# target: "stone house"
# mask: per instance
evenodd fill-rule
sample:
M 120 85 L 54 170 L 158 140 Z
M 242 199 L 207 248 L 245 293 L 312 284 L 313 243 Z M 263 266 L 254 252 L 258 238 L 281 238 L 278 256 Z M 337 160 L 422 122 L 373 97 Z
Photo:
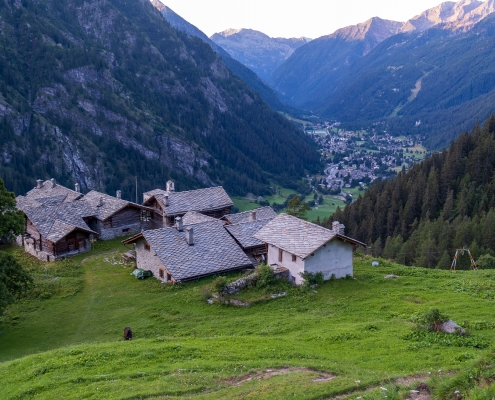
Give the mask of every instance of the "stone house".
M 25 234 L 19 237 L 17 241 L 19 245 L 23 245 L 26 252 L 44 261 L 53 261 L 61 257 L 89 251 L 91 247 L 90 240 L 98 234 L 88 226 L 88 216 L 93 213 L 84 202 L 61 202 L 57 203 L 49 202 L 41 204 L 36 201 L 23 198 L 17 198 L 17 207 L 22 210 L 26 218 Z
M 178 217 L 175 226 L 145 231 L 122 242 L 124 244 L 133 244 L 136 254 L 136 267 L 152 271 L 155 278 L 163 282 L 179 283 L 204 277 L 215 274 L 246 268 L 252 268 L 254 265 L 225 229 L 222 222 L 217 220 L 200 221 L 189 225 L 182 224 L 182 218 Z M 186 219 L 191 218 L 191 213 Z
M 343 230 L 344 226 L 335 221 L 332 230 L 327 229 L 320 226 L 286 214 L 280 214 L 269 222 L 255 234 L 254 238 L 266 243 L 267 249 L 267 264 L 279 270 L 284 268 L 289 270 L 291 279 L 296 284 L 303 283 L 300 273 L 305 272 L 315 273 L 322 272 L 325 280 L 329 280 L 333 276 L 340 278 L 353 275 L 353 252 L 358 245 L 365 246 L 365 244 L 345 236 Z
M 148 228 L 149 222 L 147 216 L 152 210 L 141 205 L 122 200 L 118 190 L 116 198 L 94 191 L 84 195 L 79 192 L 79 184 L 75 185 L 75 191 L 57 184 L 54 179 L 43 182 L 38 179 L 37 186 L 25 195 L 16 197 L 17 208 L 23 212 L 26 218 L 25 233 L 17 238 L 17 243 L 25 248 L 25 251 L 45 261 L 52 261 L 64 256 L 71 255 L 90 250 L 90 240 L 96 238 L 106 240 L 121 236 L 131 235 Z
M 152 208 L 151 219 L 151 224 L 152 228 L 170 227 L 174 226 L 176 218 L 184 216 L 189 211 L 195 211 L 214 218 L 220 218 L 230 213 L 233 206 L 233 202 L 222 187 L 214 187 L 202 189 L 180 192 L 176 192 L 173 181 L 168 181 L 166 185 L 166 190 L 158 189 L 144 193 L 143 198 L 143 205 Z

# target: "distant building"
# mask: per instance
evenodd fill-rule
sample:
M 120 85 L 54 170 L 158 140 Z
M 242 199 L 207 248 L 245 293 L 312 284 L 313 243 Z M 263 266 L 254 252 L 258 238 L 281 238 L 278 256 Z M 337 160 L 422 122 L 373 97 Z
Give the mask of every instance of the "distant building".
M 166 190 L 158 189 L 144 193 L 143 198 L 143 205 L 153 209 L 151 216 L 151 223 L 154 228 L 167 227 L 174 226 L 176 217 L 182 217 L 189 211 L 195 211 L 214 218 L 220 218 L 230 213 L 233 206 L 233 202 L 222 187 L 216 187 L 180 192 L 176 192 L 174 182 L 168 181 L 166 185 Z
M 360 245 L 365 246 L 365 244 L 344 236 L 344 226 L 334 221 L 333 231 L 286 214 L 280 214 L 268 223 L 255 234 L 254 238 L 267 243 L 267 260 L 269 265 L 278 270 L 285 268 L 289 270 L 292 281 L 298 284 L 302 283 L 301 273 L 306 271 L 313 273 L 322 272 L 325 279 L 330 279 L 333 274 L 336 278 L 340 278 L 353 275 L 353 250 Z

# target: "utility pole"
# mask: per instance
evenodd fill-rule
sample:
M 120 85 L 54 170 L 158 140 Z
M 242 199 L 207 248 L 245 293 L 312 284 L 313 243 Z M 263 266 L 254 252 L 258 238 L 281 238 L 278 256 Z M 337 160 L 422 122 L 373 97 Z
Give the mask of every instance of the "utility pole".
M 138 189 L 137 176 L 135 177 L 136 193 L 136 204 L 138 204 Z

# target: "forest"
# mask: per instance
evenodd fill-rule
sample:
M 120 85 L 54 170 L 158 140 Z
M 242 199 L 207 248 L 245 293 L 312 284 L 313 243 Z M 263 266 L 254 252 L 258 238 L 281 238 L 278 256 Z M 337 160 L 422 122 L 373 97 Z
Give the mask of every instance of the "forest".
M 456 250 L 465 247 L 470 249 L 476 259 L 481 258 L 485 261 L 493 261 L 488 256 L 494 256 L 495 242 L 495 114 L 482 125 L 476 125 L 471 132 L 462 133 L 447 149 L 435 153 L 406 172 L 399 173 L 395 179 L 375 181 L 369 189 L 354 202 L 343 209 L 338 209 L 334 216 L 322 222 L 329 227 L 334 219 L 346 225 L 346 234 L 367 243 L 373 255 L 395 260 L 403 264 L 421 266 L 428 268 L 449 268 Z M 461 268 L 469 268 L 468 256 L 461 260 Z

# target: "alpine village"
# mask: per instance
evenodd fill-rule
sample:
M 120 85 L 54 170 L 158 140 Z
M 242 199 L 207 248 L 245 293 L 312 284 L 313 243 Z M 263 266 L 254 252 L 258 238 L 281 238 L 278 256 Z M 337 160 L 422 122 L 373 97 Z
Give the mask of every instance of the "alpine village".
M 462 0 L 439 3 L 402 22 L 374 17 L 358 24 L 327 29 L 321 37 L 273 37 L 252 28 L 230 29 L 208 35 L 184 18 L 189 10 L 212 23 L 231 7 L 242 16 L 245 1 L 218 4 L 191 0 L 181 2 L 181 16 L 160 0 L 0 0 L 0 399 L 292 399 L 495 400 L 495 0 Z M 307 2 L 294 7 L 275 0 L 255 5 L 257 17 L 279 27 L 287 12 L 299 17 L 300 26 L 319 25 L 319 14 L 309 18 L 309 10 L 355 13 L 362 3 Z M 373 3 L 377 13 L 386 6 Z

